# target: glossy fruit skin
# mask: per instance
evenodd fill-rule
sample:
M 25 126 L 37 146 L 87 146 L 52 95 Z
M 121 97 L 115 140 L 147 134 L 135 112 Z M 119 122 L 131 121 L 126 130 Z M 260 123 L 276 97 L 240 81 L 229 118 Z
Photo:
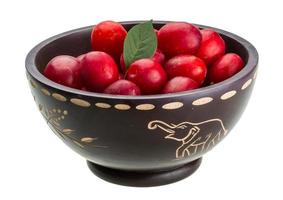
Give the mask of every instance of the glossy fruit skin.
M 136 96 L 141 94 L 139 87 L 137 85 L 130 81 L 121 79 L 122 80 L 118 80 L 107 87 L 104 91 L 104 93 L 110 94 L 123 95 L 129 95 Z
M 167 82 L 162 91 L 162 93 L 173 93 L 185 91 L 194 89 L 199 88 L 199 84 L 197 82 L 190 78 L 181 76 L 177 76 Z
M 201 44 L 201 34 L 198 28 L 191 24 L 184 22 L 170 22 L 172 23 L 168 23 L 161 28 L 158 32 L 158 46 L 165 55 L 170 58 L 171 57 L 178 55 L 185 54 L 195 54 L 198 50 Z
M 123 51 L 123 46 L 124 40 L 127 34 L 127 32 L 124 27 L 120 24 L 116 22 L 112 21 L 105 21 L 96 25 L 93 29 L 91 35 L 91 44 L 94 51 L 102 51 L 107 53 L 113 57 L 116 62 L 120 62 L 119 61 L 120 56 Z
M 162 66 L 158 63 L 150 59 L 140 59 L 131 64 L 127 72 L 126 77 L 129 80 L 136 84 L 141 90 L 142 94 L 155 94 L 159 93 L 165 84 L 167 80 L 166 74 Z
M 218 59 L 212 66 L 209 71 L 209 79 L 211 83 L 217 83 L 222 81 L 234 75 L 240 71 L 244 66 L 244 62 L 240 56 L 234 53 L 228 53 Z
M 159 64 L 163 65 L 165 60 L 165 55 L 160 51 L 162 50 L 157 49 L 154 55 L 151 59 L 154 61 L 158 62 Z
M 225 43 L 221 36 L 216 32 L 212 30 L 208 29 L 203 29 L 202 31 L 201 29 L 202 41 L 200 47 L 198 51 L 197 56 L 203 60 L 204 60 L 207 65 L 208 66 L 225 54 Z
M 83 83 L 85 86 L 87 90 L 95 92 L 103 92 L 106 87 L 111 84 L 117 80 L 118 80 L 119 74 L 118 68 L 115 62 L 110 55 L 107 54 L 103 52 L 96 51 L 92 51 L 92 52 L 87 53 L 84 57 L 81 63 L 81 76 Z
M 81 67 L 79 61 L 74 57 L 66 55 L 55 56 L 52 60 L 49 61 L 44 70 L 44 76 L 57 83 L 70 87 L 79 89 L 81 86 L 80 75 L 80 71 Z
M 77 59 L 80 63 L 83 59 L 85 55 L 86 54 L 82 54 L 78 56 Z
M 159 64 L 163 65 L 165 60 L 165 56 L 158 48 L 155 53 L 151 59 L 154 61 L 158 62 Z M 124 58 L 123 54 L 121 54 L 120 59 L 120 69 L 122 73 L 126 73 L 126 68 L 124 60 Z
M 205 64 L 204 61 L 197 57 L 192 55 L 179 55 L 169 59 L 165 65 L 165 69 L 167 73 L 167 74 L 170 79 L 177 76 L 183 76 L 188 77 L 199 83 L 201 85 L 204 81 L 207 73 L 207 69 Z

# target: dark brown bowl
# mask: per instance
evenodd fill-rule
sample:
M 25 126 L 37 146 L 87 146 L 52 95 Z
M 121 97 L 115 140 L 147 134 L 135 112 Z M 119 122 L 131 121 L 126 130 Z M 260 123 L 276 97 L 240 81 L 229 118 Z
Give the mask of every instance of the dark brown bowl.
M 228 52 L 238 53 L 244 60 L 246 65 L 240 72 L 225 81 L 209 86 L 191 91 L 170 94 L 141 96 L 120 96 L 88 92 L 70 88 L 53 82 L 42 75 L 42 71 L 49 60 L 55 56 L 62 54 L 77 56 L 91 50 L 90 43 L 90 33 L 93 26 L 81 28 L 57 35 L 42 42 L 32 49 L 27 56 L 26 61 L 27 76 L 35 102 L 50 128 L 72 149 L 87 159 L 90 169 L 99 176 L 109 181 L 125 185 L 140 186 L 150 186 L 170 183 L 182 179 L 195 171 L 200 164 L 201 156 L 211 149 L 225 137 L 239 119 L 247 104 L 255 81 L 258 56 L 256 49 L 247 41 L 240 37 L 226 31 L 197 24 L 201 28 L 210 28 L 219 32 L 226 42 Z M 140 21 L 122 23 L 127 30 Z M 158 29 L 167 22 L 154 22 L 154 27 Z

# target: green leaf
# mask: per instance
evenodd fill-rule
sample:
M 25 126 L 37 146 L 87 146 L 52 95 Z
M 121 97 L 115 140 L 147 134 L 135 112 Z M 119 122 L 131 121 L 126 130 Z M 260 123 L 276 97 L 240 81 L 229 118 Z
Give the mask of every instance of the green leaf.
M 126 67 L 127 70 L 129 66 L 130 66 L 130 64 L 139 59 L 146 58 L 151 58 L 154 54 L 156 50 L 157 46 L 157 38 L 152 24 L 152 20 L 147 22 L 136 25 L 130 29 L 125 39 L 124 44 L 124 52 L 123 54 Z

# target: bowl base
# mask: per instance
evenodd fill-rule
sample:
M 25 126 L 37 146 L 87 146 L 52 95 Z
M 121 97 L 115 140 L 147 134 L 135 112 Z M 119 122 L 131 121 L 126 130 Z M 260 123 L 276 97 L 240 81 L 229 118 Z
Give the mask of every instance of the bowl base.
M 202 158 L 193 161 L 180 167 L 165 171 L 156 171 L 152 172 L 148 171 L 147 172 L 127 171 L 120 170 L 108 168 L 100 165 L 95 164 L 89 161 L 87 161 L 88 166 L 91 171 L 96 175 L 102 179 L 106 180 L 106 181 L 121 185 L 130 186 L 141 187 L 145 187 L 158 186 L 172 183 L 183 179 L 189 176 L 195 172 L 199 167 L 201 163 Z

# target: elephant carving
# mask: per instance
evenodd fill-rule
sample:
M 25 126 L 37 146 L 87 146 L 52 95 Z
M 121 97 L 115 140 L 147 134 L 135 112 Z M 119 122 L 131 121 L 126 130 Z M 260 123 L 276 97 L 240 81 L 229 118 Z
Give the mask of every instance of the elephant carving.
M 148 129 L 152 130 L 156 129 L 160 129 L 166 133 L 165 139 L 170 139 L 179 142 L 180 144 L 176 150 L 175 155 L 177 159 L 185 158 L 185 157 L 193 155 L 204 151 L 208 151 L 210 149 L 224 137 L 228 132 L 226 128 L 225 128 L 221 119 L 212 119 L 204 121 L 198 123 L 185 121 L 178 124 L 169 124 L 165 122 L 158 120 L 153 120 L 148 123 Z

